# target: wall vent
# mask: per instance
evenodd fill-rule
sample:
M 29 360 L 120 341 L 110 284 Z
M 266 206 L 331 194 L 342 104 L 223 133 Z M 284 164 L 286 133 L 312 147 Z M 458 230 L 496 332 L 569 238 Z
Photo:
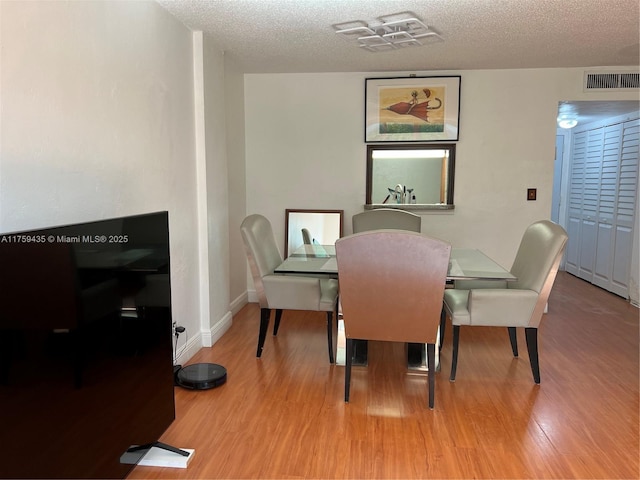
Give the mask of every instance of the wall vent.
M 640 72 L 585 72 L 584 77 L 584 91 L 621 91 L 636 90 L 640 89 Z

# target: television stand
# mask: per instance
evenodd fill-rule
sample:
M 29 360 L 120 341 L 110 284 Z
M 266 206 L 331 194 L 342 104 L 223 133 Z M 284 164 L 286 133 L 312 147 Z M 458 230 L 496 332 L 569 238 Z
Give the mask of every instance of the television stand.
M 148 444 L 137 446 L 133 446 L 126 450 L 128 453 L 132 453 L 149 450 L 153 447 L 159 448 L 165 450 L 178 454 L 182 456 L 189 456 L 189 452 L 167 444 L 160 442 L 153 442 Z
M 133 464 L 141 466 L 169 467 L 186 468 L 195 451 L 192 449 L 182 449 L 160 442 L 153 442 L 148 444 L 136 446 L 132 446 L 120 457 L 120 463 L 127 464 Z

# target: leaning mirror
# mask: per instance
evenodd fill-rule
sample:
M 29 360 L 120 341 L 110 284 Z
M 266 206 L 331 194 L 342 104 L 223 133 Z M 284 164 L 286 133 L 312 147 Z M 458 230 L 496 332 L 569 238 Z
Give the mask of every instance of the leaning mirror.
M 455 158 L 455 144 L 401 144 L 389 145 L 367 145 L 367 167 L 366 208 L 374 208 L 389 207 L 409 210 L 432 209 L 453 209 L 454 172 Z
M 334 245 L 336 240 L 342 236 L 343 232 L 343 210 L 316 210 L 294 209 L 286 209 L 285 214 L 285 257 L 287 257 L 304 244 Z

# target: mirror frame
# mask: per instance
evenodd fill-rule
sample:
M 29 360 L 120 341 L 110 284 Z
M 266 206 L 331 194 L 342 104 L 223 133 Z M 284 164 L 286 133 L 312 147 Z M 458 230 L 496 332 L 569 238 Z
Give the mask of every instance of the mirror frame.
M 386 208 L 395 208 L 407 210 L 450 210 L 455 208 L 454 201 L 455 152 L 456 148 L 456 144 L 386 144 L 382 145 L 378 144 L 367 145 L 366 187 L 366 200 L 365 209 Z M 372 203 L 373 181 L 373 153 L 377 150 L 447 150 L 449 156 L 446 174 L 446 202 L 442 204 L 394 204 Z
M 283 257 L 287 258 L 289 254 L 288 250 L 289 246 L 288 244 L 289 232 L 289 218 L 291 213 L 320 213 L 339 214 L 339 219 L 340 223 L 339 228 L 339 239 L 344 235 L 344 210 L 332 210 L 328 209 L 324 210 L 322 209 L 318 210 L 314 209 L 285 209 L 285 230 L 284 249 L 284 253 Z

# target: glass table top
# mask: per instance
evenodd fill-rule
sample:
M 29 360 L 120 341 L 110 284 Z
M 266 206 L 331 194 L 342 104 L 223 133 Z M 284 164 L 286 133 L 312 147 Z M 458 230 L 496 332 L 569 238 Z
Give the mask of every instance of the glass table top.
M 452 248 L 447 279 L 454 280 L 486 279 L 491 280 L 515 280 L 514 276 L 507 270 L 478 249 Z M 275 273 L 300 274 L 324 274 L 330 276 L 338 276 L 338 269 L 334 245 L 303 245 L 275 269 Z

